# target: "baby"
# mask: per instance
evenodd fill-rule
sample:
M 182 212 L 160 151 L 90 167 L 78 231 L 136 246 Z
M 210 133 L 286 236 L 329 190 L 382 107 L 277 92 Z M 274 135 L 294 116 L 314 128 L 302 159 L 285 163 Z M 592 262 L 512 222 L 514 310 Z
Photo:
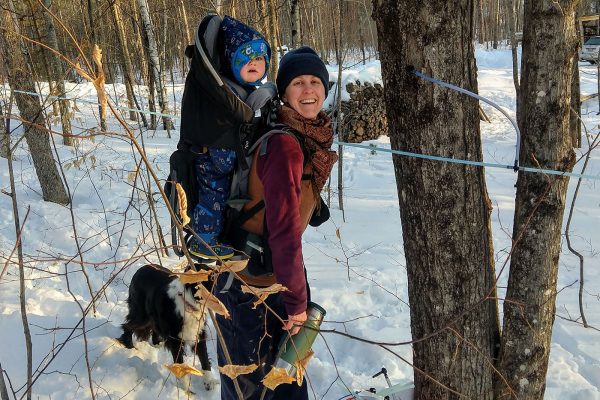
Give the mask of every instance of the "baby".
M 195 238 L 190 242 L 189 250 L 194 256 L 204 259 L 216 259 L 215 254 L 222 259 L 230 258 L 234 253 L 233 249 L 218 242 L 218 237 L 223 227 L 225 206 L 229 195 L 231 180 L 231 174 L 235 166 L 236 154 L 232 149 L 207 147 L 205 152 L 197 156 L 194 162 L 195 170 L 199 188 L 199 202 L 194 209 L 192 217 L 192 228 L 197 234 L 210 248 Z M 233 82 L 229 86 L 235 94 L 243 100 L 261 83 L 267 73 L 271 52 L 269 45 L 262 35 L 250 27 L 226 15 L 220 25 L 222 62 L 221 75 Z

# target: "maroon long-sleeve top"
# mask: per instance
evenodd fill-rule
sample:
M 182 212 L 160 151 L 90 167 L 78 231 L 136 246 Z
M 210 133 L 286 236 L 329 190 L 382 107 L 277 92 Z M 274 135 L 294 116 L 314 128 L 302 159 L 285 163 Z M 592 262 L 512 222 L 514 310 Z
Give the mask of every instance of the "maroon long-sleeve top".
M 272 254 L 273 271 L 278 282 L 289 289 L 283 293 L 283 301 L 288 315 L 294 315 L 306 310 L 307 304 L 307 291 L 303 265 L 301 236 L 303 231 L 301 224 L 300 211 L 301 183 L 303 171 L 303 154 L 299 143 L 293 136 L 286 134 L 276 134 L 268 139 L 267 153 L 258 157 L 257 170 L 258 176 L 264 187 L 265 210 L 269 244 Z

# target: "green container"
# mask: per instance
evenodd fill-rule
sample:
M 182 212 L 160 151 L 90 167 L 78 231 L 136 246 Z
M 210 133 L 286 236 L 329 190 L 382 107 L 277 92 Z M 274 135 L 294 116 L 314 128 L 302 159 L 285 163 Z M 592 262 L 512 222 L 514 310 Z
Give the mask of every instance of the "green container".
M 322 307 L 315 303 L 309 302 L 307 306 L 307 319 L 302 326 L 297 334 L 293 336 L 285 335 L 280 344 L 279 355 L 274 367 L 286 369 L 288 373 L 293 377 L 296 372 L 295 365 L 297 361 L 304 359 L 309 352 L 319 332 L 319 328 L 326 312 Z

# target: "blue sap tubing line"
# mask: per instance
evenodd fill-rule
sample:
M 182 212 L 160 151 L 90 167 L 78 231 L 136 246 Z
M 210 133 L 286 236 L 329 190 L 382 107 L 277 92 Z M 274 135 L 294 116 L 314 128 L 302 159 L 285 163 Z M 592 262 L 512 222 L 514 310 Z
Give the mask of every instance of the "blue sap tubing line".
M 394 150 L 383 148 L 373 145 L 366 145 L 336 141 L 333 144 L 349 147 L 353 147 L 375 151 L 373 150 L 386 152 L 398 155 L 451 163 L 476 166 L 505 169 L 515 169 L 521 171 L 536 173 L 542 173 L 554 175 L 560 175 L 578 178 L 594 180 L 600 180 L 600 176 L 572 173 L 554 170 L 534 168 L 518 166 L 518 156 L 520 148 L 520 132 L 516 124 L 507 113 L 492 102 L 480 96 L 466 90 L 429 77 L 417 71 L 413 71 L 414 74 L 434 83 L 471 95 L 493 106 L 501 111 L 513 124 L 517 132 L 518 137 L 517 152 L 517 157 L 513 166 L 509 165 L 466 160 L 437 156 L 428 155 L 398 150 Z M 98 105 L 99 103 L 92 101 L 80 99 L 55 96 L 44 96 L 38 93 L 14 90 L 14 92 L 52 99 L 78 101 L 89 104 Z M 132 109 L 125 107 L 116 107 L 117 109 L 171 117 L 172 118 L 179 118 L 174 115 L 168 115 L 156 112 L 145 111 L 137 109 Z
M 343 142 L 338 141 L 334 141 L 334 144 L 349 147 L 353 147 L 365 149 L 372 151 L 379 151 L 398 155 L 430 160 L 447 162 L 451 163 L 475 166 L 505 169 L 514 169 L 513 165 L 475 161 L 428 155 L 398 150 L 395 150 L 379 147 L 375 145 L 367 145 Z M 584 174 L 572 173 L 561 171 L 520 166 L 517 170 L 526 172 L 550 174 L 551 175 L 566 176 L 600 181 L 600 175 L 597 176 Z

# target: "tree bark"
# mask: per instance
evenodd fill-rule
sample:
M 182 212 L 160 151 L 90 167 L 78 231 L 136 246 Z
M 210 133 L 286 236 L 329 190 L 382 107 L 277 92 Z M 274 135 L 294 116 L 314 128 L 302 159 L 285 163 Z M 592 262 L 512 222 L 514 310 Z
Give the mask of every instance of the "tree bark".
M 268 74 L 269 78 L 269 81 L 275 82 L 277 74 L 279 61 L 279 51 L 278 53 L 279 44 L 277 38 L 277 8 L 274 0 L 262 0 L 263 8 L 267 13 L 267 28 L 265 31 L 272 51 L 272 55 Z
M 561 244 L 561 230 L 569 177 L 520 172 L 518 178 L 513 233 L 514 250 L 512 254 L 506 299 L 504 303 L 504 324 L 499 367 L 519 399 L 543 399 L 555 311 L 556 285 Z M 522 137 L 520 155 L 521 165 L 571 172 L 575 159 L 569 132 L 572 68 L 577 43 L 574 14 L 577 0 L 525 0 L 525 7 L 521 89 L 519 94 L 517 115 Z M 500 397 L 509 394 L 506 385 L 499 383 L 496 391 Z
M 116 31 L 120 49 L 121 51 L 124 80 L 128 102 L 128 107 L 132 109 L 136 109 L 135 100 L 135 93 L 134 89 L 135 81 L 131 60 L 131 56 L 128 45 L 123 22 L 119 6 L 116 1 L 112 3 L 111 8 L 116 27 Z M 135 111 L 130 111 L 129 115 L 129 119 L 133 121 L 138 121 L 138 115 Z M 144 114 L 139 114 L 141 117 Z
M 95 45 L 99 45 L 99 43 L 96 34 L 96 23 L 94 19 L 95 10 L 94 3 L 95 0 L 87 0 L 87 9 L 89 26 L 92 40 L 91 49 Z M 107 131 L 107 127 L 105 117 L 103 117 L 107 114 L 103 111 L 103 106 L 101 101 L 99 99 L 99 109 L 100 127 L 102 132 Z M 99 76 L 102 71 L 99 70 L 98 66 L 94 64 L 95 75 Z
M 516 34 L 515 29 L 516 23 L 515 0 L 509 0 L 509 7 L 506 18 L 508 19 L 508 24 L 510 39 L 511 46 L 512 64 L 513 80 L 515 88 L 517 95 L 519 92 L 519 80 L 518 61 L 517 52 L 518 46 L 518 42 L 516 38 Z
M 291 33 L 291 44 L 292 48 L 296 48 L 300 46 L 301 42 L 300 25 L 299 0 L 290 0 L 290 11 Z
M 192 43 L 192 38 L 190 35 L 190 29 L 188 21 L 186 8 L 183 0 L 180 0 L 180 10 L 183 20 L 184 37 L 186 41 L 186 45 Z
M 9 148 L 10 144 L 10 138 L 9 133 L 7 130 L 7 125 L 5 124 L 4 109 L 4 105 L 0 98 L 0 157 L 4 158 L 8 158 L 10 154 Z
M 49 53 L 50 63 L 50 67 L 52 71 L 52 78 L 49 77 L 49 81 L 53 79 L 56 80 L 57 96 L 64 97 L 66 93 L 64 81 L 65 73 L 60 57 L 53 53 Z M 57 100 L 59 107 L 63 136 L 63 144 L 69 146 L 73 145 L 72 129 L 70 119 L 71 113 L 68 100 Z M 53 19 L 49 11 L 52 5 L 52 0 L 43 0 L 44 8 L 42 11 L 46 27 L 47 39 L 48 46 L 60 52 L 57 35 Z
M 26 142 L 27 142 L 41 188 L 44 200 L 60 204 L 66 204 L 70 201 L 54 160 L 48 131 L 46 127 L 38 97 L 15 92 L 14 97 L 22 119 L 26 121 L 24 125 Z M 4 10 L 2 14 L 3 26 L 11 28 L 12 32 L 5 31 L 0 37 L 0 48 L 3 54 L 3 59 L 7 66 L 8 81 L 11 89 L 32 92 L 36 91 L 33 79 L 33 75 L 25 61 L 28 57 L 27 50 L 18 35 L 20 28 L 15 15 L 11 16 L 10 11 Z
M 581 123 L 580 119 L 581 113 L 580 88 L 580 78 L 578 64 L 579 41 L 572 62 L 573 64 L 572 69 L 573 73 L 571 87 L 571 103 L 570 128 L 572 143 L 573 147 L 581 148 L 582 142 L 582 138 Z
M 161 76 L 159 54 L 156 40 L 154 35 L 152 22 L 150 16 L 147 0 L 138 0 L 138 3 L 144 32 L 146 36 L 148 45 L 146 49 L 150 65 L 151 73 L 153 77 L 160 109 L 162 114 L 163 126 L 165 130 L 169 130 L 173 129 L 173 124 L 170 117 L 166 116 L 170 114 L 168 101 L 165 95 L 166 91 L 164 90 L 162 77 Z
M 0 362 L 0 400 L 10 400 L 9 396 L 8 395 L 7 387 L 4 378 L 4 370 Z
M 413 343 L 415 374 L 415 399 L 456 399 L 460 395 L 479 400 L 493 399 L 493 381 L 498 378 L 492 368 L 499 344 L 499 326 L 495 287 L 494 258 L 491 236 L 491 204 L 486 191 L 484 168 L 395 156 L 394 160 L 407 268 L 413 340 L 427 338 Z M 447 1 L 443 0 L 373 0 L 374 16 L 377 27 L 385 97 L 392 149 L 479 161 L 483 159 L 479 125 L 478 102 L 474 99 L 419 79 L 406 69 L 409 65 L 437 78 L 477 92 L 476 69 L 473 44 L 474 2 L 470 0 Z M 431 380 L 418 370 L 431 375 Z

